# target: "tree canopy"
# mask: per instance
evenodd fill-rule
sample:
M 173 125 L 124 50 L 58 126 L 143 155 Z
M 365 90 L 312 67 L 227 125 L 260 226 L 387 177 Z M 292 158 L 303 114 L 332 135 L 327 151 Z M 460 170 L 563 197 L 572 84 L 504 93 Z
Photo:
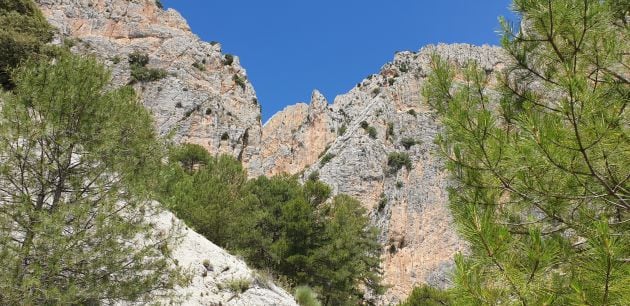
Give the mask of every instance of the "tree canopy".
M 521 26 L 515 30 L 505 21 L 503 46 L 510 59 L 507 67 L 498 78 L 498 88 L 492 88 L 493 80 L 473 62 L 462 70 L 455 69 L 447 61 L 434 57 L 433 71 L 423 92 L 428 101 L 442 116 L 446 131 L 439 141 L 450 170 L 458 183 L 450 193 L 451 208 L 463 237 L 470 242 L 470 256 L 457 256 L 453 295 L 456 304 L 494 305 L 498 304 L 541 305 L 626 305 L 630 303 L 630 154 L 628 106 L 630 99 L 630 71 L 627 53 L 630 49 L 628 1 L 585 1 L 569 0 L 547 1 L 515 0 L 514 7 L 522 18 Z
M 144 217 L 150 213 L 149 201 L 152 179 L 160 162 L 160 151 L 150 115 L 139 103 L 132 88 L 110 89 L 110 73 L 93 58 L 65 54 L 53 60 L 27 61 L 12 74 L 15 90 L 1 95 L 0 129 L 0 263 L 0 304 L 86 304 L 152 300 L 174 286 L 184 284 L 185 276 L 168 258 L 168 251 L 173 242 L 170 233 L 155 233 Z

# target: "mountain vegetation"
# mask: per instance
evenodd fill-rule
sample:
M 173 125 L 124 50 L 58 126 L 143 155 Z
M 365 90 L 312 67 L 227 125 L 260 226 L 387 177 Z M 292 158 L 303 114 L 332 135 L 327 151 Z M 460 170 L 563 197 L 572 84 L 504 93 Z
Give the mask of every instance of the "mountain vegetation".
M 290 286 L 308 285 L 312 287 L 325 305 L 352 304 L 364 299 L 363 287 L 378 293 L 382 290 L 379 279 L 380 247 L 376 240 L 377 232 L 370 224 L 365 211 L 357 200 L 345 195 L 334 196 L 329 202 L 331 188 L 321 182 L 313 179 L 301 184 L 295 177 L 284 175 L 268 178 L 263 176 L 248 181 L 247 176 L 239 161 L 230 156 L 213 157 L 199 145 L 186 144 L 173 148 L 163 175 L 161 201 L 197 231 L 215 243 L 244 257 L 250 265 L 263 270 L 271 271 L 279 277 L 287 279 Z
M 446 60 L 435 57 L 433 63 L 434 70 L 423 92 L 429 103 L 442 117 L 446 131 L 439 141 L 450 171 L 457 182 L 450 194 L 450 206 L 462 236 L 470 243 L 470 255 L 457 255 L 451 296 L 455 305 L 626 305 L 630 303 L 630 153 L 628 105 L 630 98 L 630 71 L 627 52 L 630 48 L 629 7 L 618 1 L 580 1 L 570 0 L 548 1 L 515 0 L 514 7 L 523 20 L 520 28 L 515 29 L 504 20 L 503 46 L 511 60 L 498 81 L 498 94 L 493 94 L 490 86 L 495 82 L 472 62 L 463 70 L 454 69 Z

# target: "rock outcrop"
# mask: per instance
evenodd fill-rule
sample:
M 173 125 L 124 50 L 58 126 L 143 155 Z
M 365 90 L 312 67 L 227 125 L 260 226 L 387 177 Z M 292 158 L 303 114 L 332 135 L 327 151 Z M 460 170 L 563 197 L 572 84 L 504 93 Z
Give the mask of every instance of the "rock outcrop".
M 284 171 L 293 174 L 304 171 L 303 178 L 315 171 L 319 172 L 320 179 L 330 185 L 336 193 L 349 194 L 361 200 L 370 213 L 373 223 L 382 230 L 384 281 L 391 286 L 382 302 L 386 304 L 396 302 L 408 295 L 415 285 L 425 283 L 441 287 L 448 286 L 447 281 L 454 253 L 465 250 L 465 243 L 458 237 L 447 207 L 447 191 L 448 179 L 441 160 L 437 156 L 434 141 L 440 130 L 439 120 L 421 97 L 421 89 L 430 69 L 430 58 L 434 52 L 460 66 L 473 59 L 489 74 L 503 66 L 501 48 L 485 46 L 480 47 L 459 44 L 430 46 L 416 52 L 398 52 L 393 61 L 383 66 L 380 72 L 363 80 L 348 93 L 338 96 L 331 106 L 308 107 L 303 104 L 288 107 L 263 126 L 263 142 L 266 147 L 262 150 L 263 170 L 267 175 Z M 395 152 L 407 154 L 413 163 L 411 168 L 392 169 L 388 164 L 388 155 Z M 326 156 L 329 161 L 314 159 L 315 156 Z M 309 169 L 302 169 L 310 163 Z
M 447 208 L 447 175 L 435 151 L 434 139 L 440 131 L 439 120 L 421 98 L 421 89 L 429 71 L 431 54 L 436 53 L 459 65 L 475 59 L 489 75 L 501 68 L 504 60 L 500 48 L 463 45 L 442 45 L 426 47 L 418 52 L 398 52 L 391 63 L 384 65 L 379 73 L 369 76 L 346 94 L 338 96 L 330 106 L 320 92 L 314 91 L 310 102 L 289 106 L 261 126 L 258 100 L 237 57 L 221 53 L 221 44 L 201 42 L 191 31 L 184 19 L 176 11 L 159 9 L 154 0 L 36 0 L 52 25 L 59 29 L 57 43 L 73 44 L 72 51 L 96 55 L 112 69 L 115 86 L 133 84 L 143 104 L 153 112 L 157 129 L 161 135 L 171 135 L 175 141 L 201 144 L 213 154 L 227 153 L 239 158 L 247 168 L 250 176 L 303 173 L 304 178 L 314 171 L 338 193 L 350 194 L 361 200 L 369 211 L 374 224 L 382 230 L 385 282 L 392 286 L 382 301 L 385 305 L 405 298 L 415 285 L 423 283 L 446 287 L 453 254 L 465 249 L 465 244 L 457 236 Z M 231 272 L 215 275 L 207 271 L 208 277 L 195 279 L 192 287 L 181 289 L 195 296 L 189 304 L 238 304 L 247 305 L 292 303 L 288 295 L 275 287 L 251 289 L 235 298 L 220 289 L 220 283 L 234 277 L 243 277 L 255 280 L 242 262 L 235 259 L 188 229 L 183 245 L 176 252 L 181 263 L 194 266 L 197 274 L 203 273 L 199 261 L 207 257 L 216 257 L 213 264 L 221 270 L 229 266 Z M 133 82 L 129 54 L 148 54 L 148 68 L 166 71 L 165 79 Z M 393 169 L 387 164 L 390 153 L 407 154 L 413 165 L 409 168 Z
M 114 86 L 132 83 L 129 55 L 133 53 L 147 54 L 149 58 L 147 68 L 160 69 L 166 72 L 166 77 L 158 80 L 135 82 L 134 86 L 143 104 L 153 112 L 157 129 L 162 136 L 172 134 L 174 141 L 200 144 L 213 153 L 228 153 L 238 158 L 251 169 L 260 169 L 259 152 L 261 134 L 260 107 L 253 88 L 247 79 L 246 71 L 240 66 L 238 57 L 222 53 L 220 44 L 203 42 L 192 32 L 184 19 L 174 9 L 163 10 L 152 0 L 36 0 L 50 23 L 59 30 L 58 42 L 73 46 L 73 51 L 98 56 L 112 70 Z

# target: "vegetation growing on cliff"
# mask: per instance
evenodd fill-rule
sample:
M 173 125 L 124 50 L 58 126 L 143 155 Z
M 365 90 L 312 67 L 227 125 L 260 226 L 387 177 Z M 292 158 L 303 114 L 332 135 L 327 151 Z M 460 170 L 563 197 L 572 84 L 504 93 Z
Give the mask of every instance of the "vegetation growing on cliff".
M 506 22 L 503 44 L 512 61 L 500 78 L 500 96 L 497 102 L 488 93 L 489 80 L 485 72 L 471 62 L 463 71 L 454 70 L 445 60 L 434 58 L 434 71 L 424 92 L 429 102 L 443 117 L 445 133 L 439 142 L 452 174 L 459 183 L 450 193 L 451 208 L 462 235 L 471 243 L 471 254 L 457 256 L 452 295 L 455 304 L 584 305 L 628 305 L 630 300 L 630 151 L 628 105 L 630 94 L 628 55 L 630 42 L 627 5 L 620 5 L 621 1 L 578 1 L 574 0 L 540 1 L 516 0 L 513 5 L 525 20 L 519 30 L 513 30 Z
M 241 255 L 254 267 L 271 270 L 289 280 L 291 286 L 308 285 L 313 288 L 327 305 L 355 302 L 363 298 L 361 288 L 366 287 L 378 293 L 381 289 L 378 273 L 380 246 L 376 240 L 376 230 L 370 226 L 366 213 L 359 202 L 347 196 L 335 196 L 329 204 L 325 201 L 330 198 L 330 187 L 314 179 L 302 185 L 292 176 L 261 177 L 249 181 L 239 161 L 230 156 L 211 157 L 203 148 L 196 145 L 186 144 L 172 150 L 169 166 L 164 169 L 161 199 L 181 218 L 197 231 L 215 243 Z

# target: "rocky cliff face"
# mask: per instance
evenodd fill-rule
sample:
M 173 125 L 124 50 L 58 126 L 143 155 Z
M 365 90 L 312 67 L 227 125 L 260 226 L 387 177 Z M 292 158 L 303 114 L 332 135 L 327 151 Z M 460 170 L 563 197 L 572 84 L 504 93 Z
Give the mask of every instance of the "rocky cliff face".
M 447 176 L 437 155 L 434 140 L 440 129 L 439 120 L 421 97 L 421 89 L 430 69 L 430 56 L 436 53 L 458 65 L 463 65 L 469 60 L 476 60 L 489 75 L 503 65 L 501 49 L 487 46 L 481 47 L 460 44 L 431 46 L 416 52 L 398 52 L 393 61 L 383 66 L 380 72 L 363 80 L 348 93 L 337 97 L 332 105 L 327 106 L 316 92 L 309 108 L 304 103 L 288 107 L 263 126 L 263 142 L 266 147 L 262 150 L 263 170 L 267 175 L 284 171 L 293 174 L 303 171 L 305 165 L 311 165 L 304 171 L 303 178 L 318 170 L 321 179 L 332 187 L 335 193 L 350 194 L 361 200 L 369 211 L 372 220 L 382 231 L 385 280 L 391 287 L 383 300 L 384 303 L 396 302 L 408 295 L 415 285 L 425 283 L 442 287 L 447 285 L 447 279 L 454 253 L 465 250 L 465 245 L 457 236 L 447 205 Z M 388 154 L 397 152 L 408 154 L 413 164 L 409 170 L 403 167 L 395 172 L 388 164 Z M 327 156 L 325 160 L 315 157 Z
M 253 88 L 247 79 L 246 71 L 240 66 L 238 57 L 222 54 L 220 44 L 203 42 L 192 33 L 186 22 L 176 11 L 160 9 L 154 0 L 37 0 L 41 9 L 51 24 L 59 30 L 58 43 L 74 44 L 73 51 L 97 55 L 113 70 L 113 81 L 115 85 L 129 84 L 132 78 L 128 55 L 137 52 L 148 55 L 149 59 L 147 67 L 166 70 L 167 77 L 156 81 L 136 82 L 134 86 L 143 104 L 154 113 L 157 129 L 162 136 L 172 133 L 174 140 L 199 144 L 214 153 L 226 153 L 237 157 L 252 169 L 260 169 L 259 152 L 261 134 L 260 109 Z
M 447 208 L 447 176 L 435 151 L 434 138 L 440 130 L 439 120 L 422 100 L 420 91 L 430 69 L 430 55 L 435 52 L 459 65 L 475 59 L 489 75 L 503 66 L 503 57 L 500 48 L 463 45 L 443 45 L 427 47 L 417 52 L 400 52 L 376 74 L 369 76 L 346 94 L 340 96 L 330 105 L 319 92 L 314 91 L 310 102 L 289 106 L 261 127 L 260 110 L 254 90 L 237 58 L 223 53 L 219 44 L 202 42 L 193 34 L 183 18 L 173 10 L 161 10 L 153 0 L 36 0 L 52 25 L 59 29 L 58 43 L 74 43 L 73 51 L 92 54 L 102 59 L 113 71 L 114 86 L 129 84 L 132 79 L 128 55 L 138 51 L 149 56 L 148 68 L 165 69 L 167 76 L 159 80 L 133 83 L 143 104 L 154 113 L 157 130 L 163 135 L 171 134 L 175 141 L 201 144 L 214 154 L 228 153 L 243 161 L 251 176 L 302 173 L 304 177 L 315 171 L 338 193 L 350 194 L 361 200 L 369 211 L 374 224 L 382 230 L 385 282 L 392 286 L 383 299 L 384 304 L 398 301 L 408 295 L 414 285 L 424 283 L 446 287 L 453 254 L 466 248 L 457 236 Z M 284 292 L 267 288 L 256 289 L 238 299 L 220 290 L 220 282 L 230 277 L 253 277 L 244 265 L 190 230 L 183 244 L 178 250 L 180 260 L 200 270 L 199 261 L 210 254 L 226 258 L 217 261 L 217 266 L 233 267 L 236 274 L 214 275 L 208 278 L 196 278 L 191 287 L 182 290 L 195 296 L 189 304 L 233 303 L 247 305 L 292 303 Z M 394 170 L 388 165 L 389 153 L 407 153 L 413 167 Z

